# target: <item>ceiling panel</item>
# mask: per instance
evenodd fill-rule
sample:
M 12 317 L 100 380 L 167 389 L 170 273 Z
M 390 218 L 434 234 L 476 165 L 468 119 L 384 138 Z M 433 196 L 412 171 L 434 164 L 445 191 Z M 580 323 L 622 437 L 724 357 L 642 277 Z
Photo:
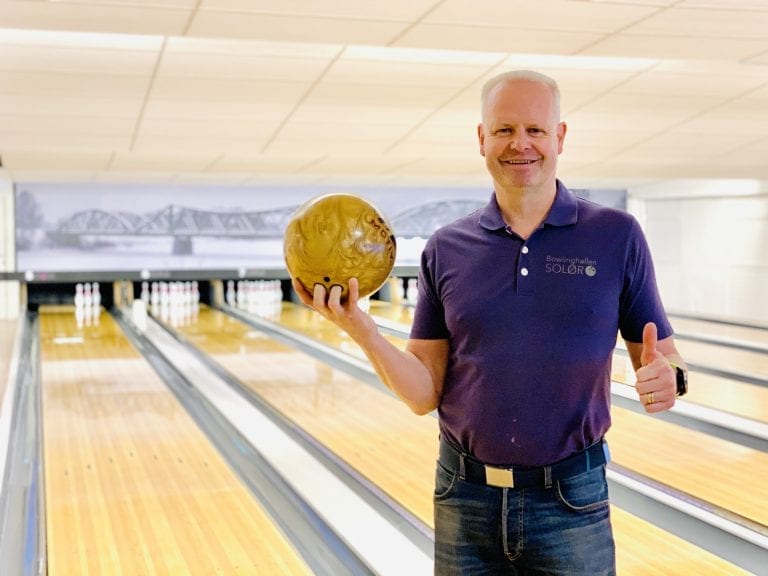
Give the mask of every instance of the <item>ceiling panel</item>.
M 0 21 L 5 28 L 14 28 L 59 31 L 67 31 L 74 30 L 84 32 L 156 35 L 183 35 L 190 15 L 190 9 L 166 7 L 143 2 L 139 5 L 133 6 L 114 3 L 52 2 L 29 0 L 5 0 L 0 3 Z
M 188 171 L 197 172 L 203 170 L 215 160 L 207 154 L 188 154 L 184 155 L 164 153 L 151 153 L 121 152 L 114 155 L 109 166 L 110 171 L 146 171 L 153 172 L 166 170 L 174 172 L 183 172 Z
M 18 147 L 33 147 L 50 148 L 59 147 L 63 149 L 78 148 L 103 151 L 129 148 L 131 140 L 131 134 L 92 134 L 81 132 L 59 132 L 50 129 L 34 131 L 30 130 L 9 130 L 3 129 L 0 133 L 0 150 L 10 149 Z M 13 164 L 8 164 L 9 168 L 13 169 Z
M 683 0 L 676 3 L 677 7 L 682 8 L 717 8 L 737 10 L 755 10 L 768 11 L 768 5 L 765 0 Z
M 82 5 L 104 7 L 120 6 L 125 7 L 135 7 L 144 9 L 150 6 L 157 8 L 170 9 L 193 9 L 199 0 L 151 0 L 151 3 L 146 0 L 15 0 L 18 1 L 53 1 L 63 4 Z
M 242 149 L 239 154 L 225 154 L 208 167 L 208 171 L 238 172 L 249 173 L 269 173 L 276 174 L 285 173 L 292 174 L 304 166 L 313 165 L 322 158 L 322 151 L 316 151 L 314 156 L 305 156 L 298 160 L 294 155 L 279 156 L 267 154 L 262 155 L 255 151 L 250 155 L 244 155 L 247 151 Z
M 747 98 L 743 98 L 709 111 L 687 121 L 679 126 L 680 130 L 710 134 L 715 137 L 720 134 L 728 134 L 764 136 L 768 135 L 768 100 Z
M 178 77 L 158 76 L 153 80 L 151 92 L 151 103 L 157 100 L 168 101 L 208 103 L 210 110 L 217 113 L 221 110 L 225 112 L 230 106 L 242 103 L 248 105 L 243 111 L 251 110 L 256 112 L 266 103 L 289 105 L 299 100 L 309 89 L 310 83 L 305 79 L 296 78 L 294 82 L 266 82 L 256 79 L 222 78 Z
M 29 96 L 53 103 L 59 98 L 68 98 L 76 102 L 79 98 L 84 101 L 101 99 L 131 101 L 138 98 L 143 99 L 149 85 L 148 78 L 139 76 L 124 76 L 77 74 L 49 72 L 14 72 L 0 71 L 0 94 Z
M 341 99 L 365 106 L 388 108 L 407 107 L 423 107 L 431 109 L 446 101 L 446 90 L 443 86 L 423 85 L 410 85 L 405 88 L 401 85 L 387 84 L 360 83 L 358 78 L 354 78 L 349 82 L 330 81 L 326 78 L 314 86 L 306 101 L 307 104 L 318 105 L 334 105 Z
M 22 171 L 26 170 L 35 171 L 43 168 L 50 171 L 68 170 L 73 171 L 92 171 L 107 169 L 112 152 L 96 152 L 89 150 L 63 150 L 55 148 L 47 149 L 42 147 L 34 148 L 12 147 L 4 150 L 2 160 L 15 166 L 15 170 Z
M 701 96 L 729 99 L 759 87 L 765 83 L 764 79 L 753 75 L 747 76 L 728 74 L 715 75 L 706 73 L 683 73 L 652 70 L 631 78 L 615 88 L 614 93 L 618 95 L 632 93 L 659 96 L 681 94 L 693 94 Z
M 435 0 L 388 0 L 384 2 L 377 0 L 356 0 L 352 3 L 348 0 L 283 0 L 279 2 L 272 0 L 202 0 L 201 8 L 207 10 L 248 12 L 283 15 L 289 17 L 303 16 L 308 17 L 385 20 L 410 21 L 421 16 L 435 4 Z
M 61 97 L 54 99 L 46 95 L 10 95 L 0 94 L 0 107 L 8 113 L 20 115 L 45 117 L 50 116 L 88 116 L 94 118 L 138 118 L 141 107 L 140 102 L 125 100 L 114 100 L 82 98 Z
M 343 157 L 331 158 L 323 158 L 302 170 L 305 173 L 309 172 L 317 174 L 333 175 L 341 173 L 352 174 L 364 174 L 368 172 L 377 175 L 383 175 L 398 171 L 410 162 L 400 158 L 376 156 L 374 157 L 363 155 L 356 158 L 352 168 L 348 164 L 348 159 Z
M 517 28 L 511 29 L 502 25 L 492 25 L 446 24 L 421 22 L 407 30 L 395 40 L 394 45 L 421 48 L 439 48 L 445 45 L 445 38 L 452 38 L 451 47 L 455 49 L 506 53 L 516 51 L 524 53 L 553 54 L 574 54 L 598 41 L 604 37 L 603 33 L 586 31 L 545 30 L 530 28 Z
M 356 134 L 345 134 L 339 133 L 334 135 L 324 135 L 320 137 L 312 138 L 278 135 L 264 150 L 279 155 L 293 154 L 299 157 L 313 157 L 317 155 L 318 151 L 322 151 L 324 156 L 337 155 L 343 159 L 342 164 L 350 171 L 356 170 L 355 163 L 349 161 L 348 157 L 354 157 L 377 155 L 383 155 L 390 146 L 390 140 L 372 139 L 364 139 Z
M 387 44 L 404 30 L 406 23 L 371 20 L 348 20 L 320 17 L 287 16 L 241 12 L 224 12 L 209 10 L 204 8 L 198 11 L 188 30 L 189 35 L 236 38 L 295 42 L 313 42 L 339 44 Z
M 625 33 L 608 37 L 583 50 L 583 54 L 606 56 L 653 58 L 666 59 L 711 59 L 740 60 L 751 56 L 764 50 L 766 42 L 759 38 L 728 38 L 708 37 L 704 38 L 693 35 L 685 36 L 650 34 Z
M 134 126 L 134 121 L 130 119 L 115 117 L 91 116 L 83 115 L 76 116 L 36 115 L 7 114 L 0 112 L 0 124 L 4 131 L 15 132 L 25 132 L 45 134 L 50 133 L 60 133 L 65 135 L 72 133 L 83 134 L 124 136 L 132 133 Z
M 265 142 L 277 127 L 277 123 L 273 118 L 268 122 L 264 120 L 245 120 L 238 118 L 225 119 L 217 118 L 183 118 L 179 119 L 157 118 L 144 118 L 138 135 L 140 139 L 150 139 L 157 137 L 200 140 L 200 145 L 205 145 L 206 140 L 219 140 L 230 139 L 234 141 Z
M 569 123 L 564 143 L 562 158 L 572 161 L 588 162 L 611 157 L 618 152 L 653 137 L 656 132 L 637 130 L 632 131 L 596 130 L 583 130 L 577 125 Z
M 406 126 L 382 123 L 378 124 L 368 124 L 361 122 L 352 122 L 346 123 L 330 122 L 324 123 L 316 122 L 312 124 L 310 130 L 305 123 L 293 121 L 283 126 L 276 138 L 276 142 L 304 142 L 303 146 L 307 145 L 312 146 L 330 140 L 339 140 L 342 144 L 346 141 L 351 140 L 360 143 L 375 143 L 386 147 L 391 142 L 398 140 L 407 130 Z
M 423 19 L 427 23 L 495 26 L 502 22 L 510 29 L 583 31 L 611 33 L 630 25 L 656 12 L 660 8 L 644 5 L 594 3 L 563 0 L 550 0 L 534 2 L 527 0 L 486 0 L 479 2 L 472 0 L 445 0 Z
M 481 158 L 477 143 L 467 139 L 422 140 L 410 138 L 399 142 L 387 151 L 391 156 L 403 159 L 422 159 L 426 156 L 436 161 L 441 161 L 450 166 L 445 170 L 453 170 L 457 164 L 462 164 L 469 158 L 476 162 L 476 157 Z
M 634 34 L 699 37 L 726 38 L 734 38 L 741 39 L 745 38 L 768 39 L 768 29 L 765 24 L 768 19 L 768 5 L 763 4 L 763 10 L 757 11 L 744 11 L 736 10 L 731 6 L 718 9 L 690 9 L 673 7 L 655 14 L 632 25 L 623 32 Z
M 491 182 L 485 169 L 484 159 L 478 153 L 469 157 L 464 157 L 447 163 L 444 158 L 436 157 L 429 157 L 417 159 L 413 162 L 405 163 L 391 173 L 401 178 L 407 176 L 421 176 L 427 178 L 431 176 L 435 178 L 433 185 L 439 185 L 444 178 L 453 181 L 457 178 L 462 178 L 465 183 L 476 186 L 487 187 L 490 195 L 491 187 Z M 430 184 L 429 180 L 425 180 L 421 183 Z M 459 180 L 455 182 L 459 186 Z
M 54 72 L 59 73 L 66 72 L 86 74 L 104 74 L 128 76 L 145 76 L 151 72 L 157 60 L 157 54 L 153 52 L 99 49 L 56 48 L 27 46 L 19 47 L 0 45 L 0 69 L 16 71 Z
M 433 108 L 400 106 L 380 107 L 359 105 L 353 100 L 346 102 L 342 99 L 332 103 L 315 105 L 309 98 L 291 117 L 291 121 L 306 132 L 307 126 L 314 125 L 320 126 L 330 123 L 353 126 L 357 124 L 378 125 L 394 125 L 402 127 L 408 127 L 424 118 L 431 112 Z M 305 135 L 311 137 L 311 131 Z
M 286 49 L 279 43 L 256 43 L 211 41 L 196 39 L 170 39 L 164 51 L 159 73 L 164 75 L 202 77 L 252 79 L 263 81 L 293 81 L 297 78 L 312 79 L 321 73 L 324 69 L 341 50 L 341 46 L 290 45 L 292 49 Z
M 743 146 L 749 142 L 749 138 L 743 135 L 725 135 L 718 137 L 702 137 L 702 133 L 694 132 L 671 131 L 661 136 L 651 137 L 638 144 L 619 151 L 609 157 L 611 161 L 635 161 L 642 162 L 655 161 L 666 164 L 671 163 L 714 160 L 726 153 Z
M 715 106 L 719 101 L 713 98 L 700 97 L 641 95 L 631 94 L 608 94 L 597 99 L 568 115 L 568 121 L 574 125 L 579 124 L 603 130 L 664 131 L 676 126 Z

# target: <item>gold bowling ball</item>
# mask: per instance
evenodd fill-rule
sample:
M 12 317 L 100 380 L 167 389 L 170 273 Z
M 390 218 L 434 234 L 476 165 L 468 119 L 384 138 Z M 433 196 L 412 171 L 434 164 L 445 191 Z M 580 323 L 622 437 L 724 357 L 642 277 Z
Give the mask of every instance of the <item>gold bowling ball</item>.
M 375 292 L 385 283 L 393 268 L 396 255 L 396 241 L 392 229 L 380 212 L 366 200 L 352 194 L 334 193 L 311 199 L 298 208 L 287 225 L 284 237 L 284 254 L 288 272 L 312 294 L 315 284 L 323 284 L 328 291 L 334 284 L 342 287 L 342 302 L 348 298 L 348 279 L 355 276 L 359 282 L 359 297 L 363 298 Z

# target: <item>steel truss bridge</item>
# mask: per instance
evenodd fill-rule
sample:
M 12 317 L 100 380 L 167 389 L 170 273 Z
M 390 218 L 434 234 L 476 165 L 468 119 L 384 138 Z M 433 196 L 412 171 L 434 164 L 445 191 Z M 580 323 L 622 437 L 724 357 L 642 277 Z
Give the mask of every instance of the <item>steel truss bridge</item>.
M 247 239 L 265 239 L 282 237 L 285 228 L 297 206 L 254 212 L 221 212 L 197 209 L 175 205 L 169 205 L 158 211 L 144 215 L 127 212 L 114 212 L 92 209 L 77 212 L 61 222 L 55 230 L 47 232 L 49 239 L 60 245 L 80 245 L 83 237 L 116 236 L 149 237 L 172 237 L 174 241 L 173 254 L 191 254 L 193 237 L 213 237 Z
M 78 211 L 59 223 L 56 229 L 47 232 L 49 240 L 58 245 L 81 246 L 85 238 L 92 239 L 100 237 L 173 237 L 173 253 L 179 255 L 192 254 L 194 237 L 213 237 L 239 239 L 275 239 L 283 237 L 284 231 L 297 206 L 259 211 L 239 211 L 223 212 L 197 209 L 176 205 L 169 205 L 158 211 L 144 215 L 122 211 L 113 212 L 96 209 Z M 391 219 L 391 224 L 398 237 L 426 237 L 439 227 L 460 217 L 480 207 L 486 203 L 472 200 L 445 200 L 423 204 L 406 210 Z

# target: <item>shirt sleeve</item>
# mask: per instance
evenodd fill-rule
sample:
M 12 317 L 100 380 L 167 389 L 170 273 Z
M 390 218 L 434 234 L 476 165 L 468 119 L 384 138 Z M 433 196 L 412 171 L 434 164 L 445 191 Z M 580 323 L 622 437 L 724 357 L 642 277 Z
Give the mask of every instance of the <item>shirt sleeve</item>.
M 445 320 L 445 314 L 443 305 L 439 295 L 437 284 L 437 262 L 438 258 L 437 241 L 436 233 L 427 242 L 422 253 L 421 258 L 418 282 L 418 297 L 410 333 L 410 339 L 446 339 L 450 336 Z
M 665 312 L 658 289 L 651 253 L 645 237 L 636 219 L 632 218 L 629 241 L 627 247 L 624 281 L 620 302 L 619 319 L 619 327 L 621 335 L 625 340 L 632 342 L 642 342 L 643 327 L 649 322 L 654 322 L 657 327 L 659 340 L 673 335 L 673 330 Z

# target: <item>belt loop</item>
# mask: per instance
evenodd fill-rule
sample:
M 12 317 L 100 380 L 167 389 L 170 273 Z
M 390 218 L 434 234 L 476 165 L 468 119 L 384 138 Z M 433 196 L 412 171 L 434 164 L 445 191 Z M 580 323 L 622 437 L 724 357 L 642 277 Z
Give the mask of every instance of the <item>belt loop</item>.
M 544 479 L 545 489 L 548 489 L 552 487 L 552 470 L 551 466 L 544 466 Z
M 463 453 L 459 453 L 459 476 L 461 480 L 466 480 L 465 458 Z

